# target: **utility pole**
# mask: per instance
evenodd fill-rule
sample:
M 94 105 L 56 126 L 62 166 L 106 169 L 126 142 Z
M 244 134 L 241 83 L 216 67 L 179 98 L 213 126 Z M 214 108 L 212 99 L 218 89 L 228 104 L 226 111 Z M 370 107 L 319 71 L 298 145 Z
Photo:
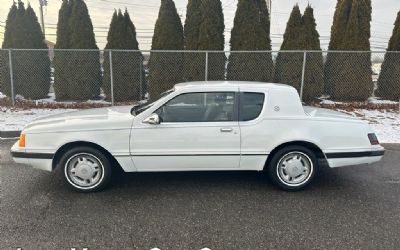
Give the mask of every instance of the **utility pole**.
M 43 6 L 47 6 L 47 0 L 39 0 L 40 8 L 40 12 L 41 24 L 43 36 L 45 37 L 45 28 L 44 21 Z
M 269 8 L 269 13 L 270 15 L 269 16 L 271 21 L 272 9 L 272 0 L 269 0 L 269 5 L 268 10 Z
M 271 22 L 272 8 L 272 0 L 267 0 L 267 6 L 269 13 L 269 18 Z

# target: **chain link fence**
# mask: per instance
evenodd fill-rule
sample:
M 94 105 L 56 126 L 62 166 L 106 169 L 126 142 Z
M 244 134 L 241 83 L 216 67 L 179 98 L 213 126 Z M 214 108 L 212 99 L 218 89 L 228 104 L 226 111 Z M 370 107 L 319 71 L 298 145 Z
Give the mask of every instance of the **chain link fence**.
M 304 103 L 320 102 L 331 103 L 352 102 L 364 102 L 397 105 L 400 98 L 400 53 L 383 51 L 369 52 L 309 51 L 236 51 L 232 52 L 202 51 L 136 51 L 114 50 L 49 50 L 3 49 L 0 53 L 0 101 L 1 105 L 6 105 L 7 99 L 10 106 L 20 102 L 71 104 L 76 103 L 107 105 L 131 104 L 150 99 L 154 100 L 163 92 L 171 88 L 177 83 L 191 81 L 205 81 L 228 80 L 271 82 L 291 85 L 297 89 Z

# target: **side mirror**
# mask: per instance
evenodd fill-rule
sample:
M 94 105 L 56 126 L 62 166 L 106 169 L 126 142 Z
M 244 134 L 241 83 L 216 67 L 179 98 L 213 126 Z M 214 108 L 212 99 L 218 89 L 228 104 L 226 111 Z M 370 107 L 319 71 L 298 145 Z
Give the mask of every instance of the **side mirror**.
M 143 120 L 143 123 L 151 124 L 152 125 L 156 125 L 160 124 L 160 119 L 158 115 L 159 114 L 154 113 L 148 117 L 147 118 Z

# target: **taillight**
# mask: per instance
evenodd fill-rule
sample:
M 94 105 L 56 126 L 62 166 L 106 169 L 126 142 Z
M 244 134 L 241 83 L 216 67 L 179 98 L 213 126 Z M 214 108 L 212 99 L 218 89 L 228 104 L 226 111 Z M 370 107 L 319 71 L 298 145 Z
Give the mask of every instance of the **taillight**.
M 379 141 L 375 133 L 372 133 L 368 134 L 369 142 L 370 140 L 371 145 L 379 145 Z

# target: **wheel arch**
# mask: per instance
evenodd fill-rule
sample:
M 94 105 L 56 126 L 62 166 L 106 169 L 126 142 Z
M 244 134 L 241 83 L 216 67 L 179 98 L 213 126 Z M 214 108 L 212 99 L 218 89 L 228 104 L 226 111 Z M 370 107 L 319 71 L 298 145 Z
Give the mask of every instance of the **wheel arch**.
M 315 144 L 311 142 L 299 140 L 295 141 L 292 141 L 283 143 L 277 146 L 270 152 L 268 157 L 264 166 L 264 171 L 267 167 L 268 169 L 269 164 L 272 159 L 273 155 L 281 149 L 290 146 L 302 146 L 307 148 L 313 151 L 318 159 L 321 160 L 327 160 L 327 159 L 321 148 Z
M 114 156 L 107 150 L 103 147 L 95 143 L 86 141 L 73 141 L 75 142 L 70 142 L 65 144 L 58 149 L 54 155 L 52 163 L 52 170 L 55 171 L 64 153 L 73 148 L 79 146 L 84 146 L 91 147 L 98 150 L 104 154 L 110 161 L 113 166 L 117 166 L 121 169 L 122 169 L 120 165 Z

